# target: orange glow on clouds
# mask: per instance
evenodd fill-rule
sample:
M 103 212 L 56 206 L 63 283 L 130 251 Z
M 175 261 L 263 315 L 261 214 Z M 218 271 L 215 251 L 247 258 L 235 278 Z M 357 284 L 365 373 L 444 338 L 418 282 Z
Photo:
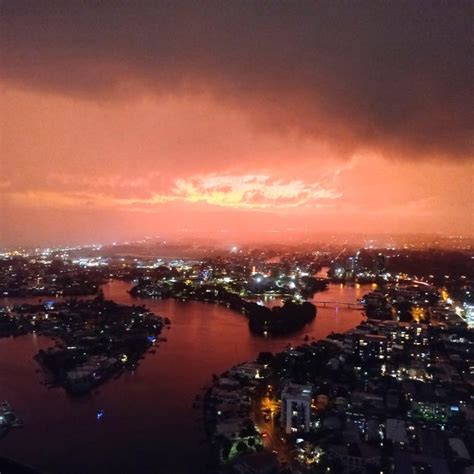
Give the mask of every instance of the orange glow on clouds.
M 470 7 L 469 2 L 427 2 L 422 9 L 417 2 L 199 2 L 193 1 L 161 2 L 49 2 L 2 0 L 0 7 L 1 88 L 0 141 L 0 244 L 117 240 L 165 233 L 170 236 L 189 231 L 207 237 L 233 232 L 246 240 L 270 231 L 284 241 L 286 229 L 298 229 L 314 234 L 325 232 L 376 232 L 473 234 L 473 88 Z
M 245 236 L 254 229 L 300 227 L 311 232 L 441 232 L 472 234 L 472 223 L 468 217 L 471 209 L 472 171 L 470 162 L 453 163 L 425 160 L 388 160 L 361 145 L 347 157 L 323 140 L 304 138 L 292 133 L 273 133 L 256 128 L 246 116 L 207 97 L 163 98 L 142 97 L 120 102 L 97 102 L 5 87 L 3 91 L 2 164 L 0 186 L 2 221 L 0 243 L 48 241 L 61 242 L 101 239 L 138 237 L 146 233 L 175 232 L 191 227 L 201 234 L 224 228 L 241 230 Z

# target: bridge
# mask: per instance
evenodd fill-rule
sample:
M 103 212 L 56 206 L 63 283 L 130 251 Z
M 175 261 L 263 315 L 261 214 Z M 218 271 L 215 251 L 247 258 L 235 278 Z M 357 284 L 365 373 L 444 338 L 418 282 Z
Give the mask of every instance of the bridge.
M 353 302 L 333 301 L 312 301 L 313 304 L 318 307 L 336 306 L 336 307 L 340 306 L 345 307 L 349 309 L 360 310 L 364 309 L 364 305 L 362 303 L 358 302 Z

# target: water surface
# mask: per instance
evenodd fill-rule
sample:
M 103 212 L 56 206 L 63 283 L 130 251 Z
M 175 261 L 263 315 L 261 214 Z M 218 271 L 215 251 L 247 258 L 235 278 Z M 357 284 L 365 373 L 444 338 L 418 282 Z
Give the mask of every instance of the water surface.
M 172 474 L 206 472 L 204 467 L 206 452 L 198 413 L 192 406 L 195 396 L 210 380 L 213 373 L 219 373 L 240 362 L 254 359 L 262 351 L 279 351 L 290 343 L 302 343 L 305 333 L 312 339 L 322 339 L 331 332 L 343 332 L 357 325 L 363 317 L 361 311 L 338 307 L 319 308 L 316 320 L 297 334 L 287 337 L 267 339 L 250 334 L 245 316 L 213 303 L 134 299 L 126 292 L 131 286 L 125 282 L 113 280 L 103 286 L 105 298 L 126 304 L 146 304 L 154 313 L 171 318 L 171 329 L 163 332 L 168 341 L 161 344 L 155 354 L 148 354 L 137 369 L 99 387 L 98 392 L 79 399 L 72 399 L 61 389 L 49 389 L 41 384 L 43 377 L 33 357 L 39 349 L 49 347 L 52 343 L 49 338 L 33 335 L 0 339 L 0 399 L 7 399 L 26 423 L 23 428 L 12 431 L 0 441 L 0 454 L 35 467 L 46 473 L 56 474 L 143 473 Z M 357 301 L 370 288 L 330 285 L 328 290 L 315 296 L 315 301 Z M 22 301 L 37 302 L 38 298 L 22 299 L 2 298 L 0 304 L 12 304 Z M 97 421 L 96 414 L 103 409 L 105 416 Z

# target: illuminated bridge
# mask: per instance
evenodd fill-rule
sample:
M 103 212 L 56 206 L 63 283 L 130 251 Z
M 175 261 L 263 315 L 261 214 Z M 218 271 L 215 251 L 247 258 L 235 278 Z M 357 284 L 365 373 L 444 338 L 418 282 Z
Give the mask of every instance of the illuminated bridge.
M 350 309 L 360 310 L 364 309 L 364 305 L 360 302 L 355 302 L 333 301 L 312 301 L 313 304 L 318 307 L 324 307 L 333 306 L 337 307 L 341 306 Z

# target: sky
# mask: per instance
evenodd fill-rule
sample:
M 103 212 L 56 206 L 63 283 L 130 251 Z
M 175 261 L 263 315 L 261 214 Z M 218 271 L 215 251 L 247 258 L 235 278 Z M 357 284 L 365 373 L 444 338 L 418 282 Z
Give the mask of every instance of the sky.
M 0 245 L 88 243 L 140 238 L 146 235 L 224 236 L 229 231 L 239 239 L 265 238 L 283 240 L 293 229 L 315 233 L 439 233 L 473 236 L 473 87 L 471 47 L 473 2 L 442 2 L 176 1 L 140 2 L 118 1 L 83 1 L 79 2 L 3 0 L 0 7 Z

